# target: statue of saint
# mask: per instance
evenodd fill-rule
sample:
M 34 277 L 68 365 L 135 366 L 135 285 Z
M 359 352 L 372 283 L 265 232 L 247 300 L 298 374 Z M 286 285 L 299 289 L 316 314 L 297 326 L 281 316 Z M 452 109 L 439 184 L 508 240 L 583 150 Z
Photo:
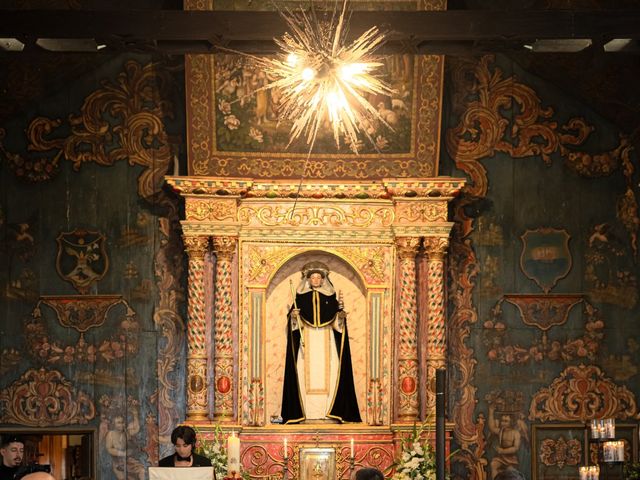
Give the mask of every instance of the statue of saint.
M 343 422 L 361 422 L 355 390 L 347 325 L 347 316 L 343 309 L 342 300 L 337 298 L 334 286 L 329 279 L 329 269 L 323 262 L 310 262 L 303 266 L 301 282 L 296 290 L 294 300 L 288 314 L 287 342 L 281 414 L 284 423 L 297 423 L 307 420 L 334 419 Z

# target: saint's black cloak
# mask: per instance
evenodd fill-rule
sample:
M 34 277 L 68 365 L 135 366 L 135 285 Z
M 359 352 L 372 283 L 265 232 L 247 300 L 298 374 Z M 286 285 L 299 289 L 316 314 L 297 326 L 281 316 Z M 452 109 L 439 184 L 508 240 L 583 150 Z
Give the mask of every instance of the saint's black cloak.
M 334 397 L 330 408 L 327 417 L 336 419 L 342 422 L 361 422 L 357 399 L 355 391 L 346 316 L 342 333 L 332 329 L 339 360 L 338 384 L 334 391 Z M 298 423 L 306 419 L 303 402 L 300 396 L 296 364 L 300 345 L 301 334 L 299 329 L 293 330 L 291 323 L 291 309 L 287 324 L 287 340 L 285 368 L 281 414 L 284 423 Z M 308 328 L 328 326 L 336 319 L 341 310 L 335 294 L 328 296 L 313 290 L 302 294 L 296 294 L 296 305 L 300 312 L 300 316 L 304 327 Z

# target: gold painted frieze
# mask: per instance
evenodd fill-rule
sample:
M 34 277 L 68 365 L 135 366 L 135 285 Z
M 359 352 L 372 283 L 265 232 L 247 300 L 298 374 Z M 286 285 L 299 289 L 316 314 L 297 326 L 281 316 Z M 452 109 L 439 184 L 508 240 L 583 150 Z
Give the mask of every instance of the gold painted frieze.
M 458 193 L 465 183 L 461 179 L 442 177 L 431 179 L 389 179 L 373 182 L 322 182 L 279 180 L 268 181 L 245 178 L 217 178 L 167 177 L 167 181 L 176 191 L 184 196 L 186 219 L 182 222 L 184 234 L 200 236 L 240 235 L 246 238 L 270 238 L 276 241 L 318 239 L 345 239 L 392 243 L 395 236 L 448 236 L 452 224 L 447 221 L 448 204 Z

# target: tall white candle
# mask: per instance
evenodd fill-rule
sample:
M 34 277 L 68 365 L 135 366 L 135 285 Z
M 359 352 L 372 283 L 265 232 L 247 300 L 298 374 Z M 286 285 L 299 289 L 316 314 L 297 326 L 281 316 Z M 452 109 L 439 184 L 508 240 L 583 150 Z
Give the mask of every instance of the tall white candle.
M 288 457 L 288 441 L 286 437 L 284 439 L 284 458 L 287 459 Z
M 232 472 L 239 473 L 240 471 L 240 439 L 236 435 L 234 430 L 228 438 L 227 451 L 228 466 L 227 471 L 228 476 L 232 476 Z
M 351 438 L 350 443 L 350 457 L 353 458 L 354 458 L 354 440 L 355 439 Z
M 587 466 L 580 466 L 579 470 L 580 480 L 589 480 L 589 467 Z
M 616 447 L 616 461 L 620 462 L 624 461 L 624 441 L 618 441 Z

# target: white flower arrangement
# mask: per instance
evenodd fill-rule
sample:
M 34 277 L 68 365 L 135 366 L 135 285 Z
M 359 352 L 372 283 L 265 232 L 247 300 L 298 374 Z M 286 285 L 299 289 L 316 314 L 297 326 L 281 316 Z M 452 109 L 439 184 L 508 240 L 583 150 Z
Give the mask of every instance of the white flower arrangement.
M 196 453 L 204 456 L 210 459 L 216 475 L 216 479 L 224 479 L 227 475 L 228 458 L 227 455 L 226 441 L 222 430 L 219 425 L 216 425 L 213 434 L 212 438 L 207 438 L 196 428 L 197 438 Z M 249 475 L 245 472 L 240 473 L 243 479 L 250 479 Z
M 394 480 L 436 480 L 436 465 L 435 452 L 428 439 L 422 439 L 423 433 L 428 432 L 429 428 L 425 421 L 419 428 L 415 424 L 410 436 L 402 441 L 402 448 L 399 459 L 394 463 L 393 467 L 395 472 L 391 478 Z

